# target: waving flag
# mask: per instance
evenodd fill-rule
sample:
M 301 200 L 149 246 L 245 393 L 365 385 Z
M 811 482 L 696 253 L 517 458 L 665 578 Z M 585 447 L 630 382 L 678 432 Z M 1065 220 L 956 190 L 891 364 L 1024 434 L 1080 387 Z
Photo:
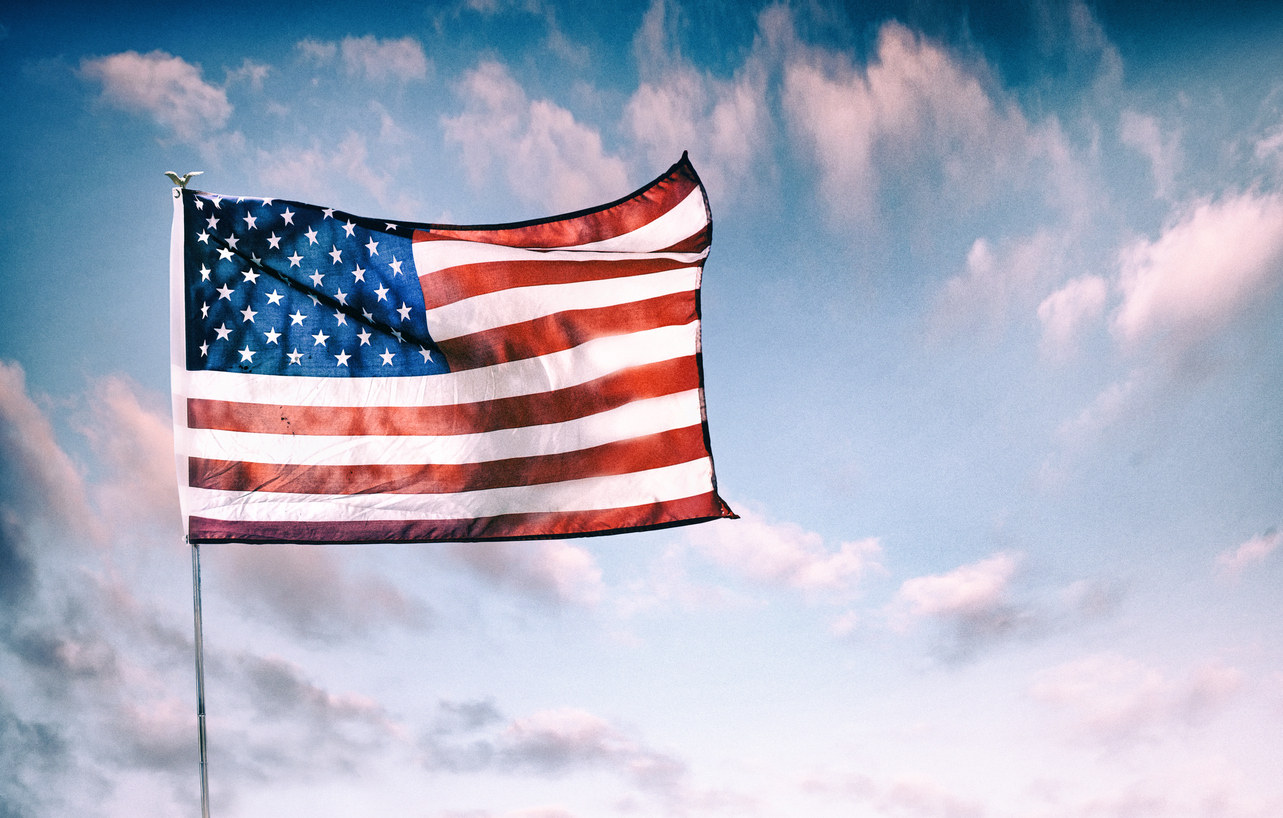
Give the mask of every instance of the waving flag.
M 712 233 L 706 194 L 685 154 L 665 175 L 630 196 L 599 208 L 541 221 L 478 227 L 391 223 L 300 203 L 176 190 L 171 252 L 171 348 L 177 459 L 184 520 L 191 541 L 334 543 L 571 537 L 670 526 L 735 515 L 717 494 L 703 396 L 699 287 Z

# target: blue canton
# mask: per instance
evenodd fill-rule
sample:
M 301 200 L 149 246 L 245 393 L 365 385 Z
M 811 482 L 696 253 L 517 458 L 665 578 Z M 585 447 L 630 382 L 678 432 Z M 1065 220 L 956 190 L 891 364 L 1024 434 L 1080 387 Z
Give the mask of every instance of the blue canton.
M 422 293 L 413 261 L 410 226 L 375 221 L 291 201 L 224 197 L 184 190 L 187 369 L 333 377 L 409 376 L 449 372 L 448 364 L 430 336 Z

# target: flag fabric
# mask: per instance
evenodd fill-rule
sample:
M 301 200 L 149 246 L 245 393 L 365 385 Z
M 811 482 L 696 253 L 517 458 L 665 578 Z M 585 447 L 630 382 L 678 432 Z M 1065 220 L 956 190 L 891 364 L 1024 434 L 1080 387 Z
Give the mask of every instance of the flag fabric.
M 624 199 L 601 207 L 539 221 L 473 227 L 387 222 L 291 201 L 227 196 L 176 189 L 171 251 L 171 361 L 179 484 L 186 531 L 192 542 L 299 543 L 415 542 L 587 536 L 684 524 L 735 515 L 717 493 L 704 400 L 700 327 L 700 282 L 712 235 L 706 193 L 686 155 L 665 175 Z

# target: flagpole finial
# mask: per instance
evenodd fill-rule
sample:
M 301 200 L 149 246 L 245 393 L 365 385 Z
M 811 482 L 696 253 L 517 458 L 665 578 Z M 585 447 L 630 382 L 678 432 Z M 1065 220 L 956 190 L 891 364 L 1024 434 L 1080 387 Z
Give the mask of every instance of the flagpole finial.
M 185 189 L 191 178 L 197 175 L 200 175 L 204 172 L 198 171 L 190 172 L 181 176 L 171 171 L 167 171 L 163 174 L 170 179 L 178 188 Z

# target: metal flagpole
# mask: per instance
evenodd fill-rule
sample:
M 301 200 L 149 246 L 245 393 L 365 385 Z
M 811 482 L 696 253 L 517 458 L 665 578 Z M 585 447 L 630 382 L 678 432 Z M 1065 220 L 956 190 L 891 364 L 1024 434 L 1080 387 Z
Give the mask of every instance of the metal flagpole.
M 196 678 L 197 676 L 199 764 L 201 788 L 201 818 L 209 818 L 205 702 L 204 693 L 203 654 L 200 585 L 199 548 L 197 543 L 192 542 L 194 606 L 195 652 Z

